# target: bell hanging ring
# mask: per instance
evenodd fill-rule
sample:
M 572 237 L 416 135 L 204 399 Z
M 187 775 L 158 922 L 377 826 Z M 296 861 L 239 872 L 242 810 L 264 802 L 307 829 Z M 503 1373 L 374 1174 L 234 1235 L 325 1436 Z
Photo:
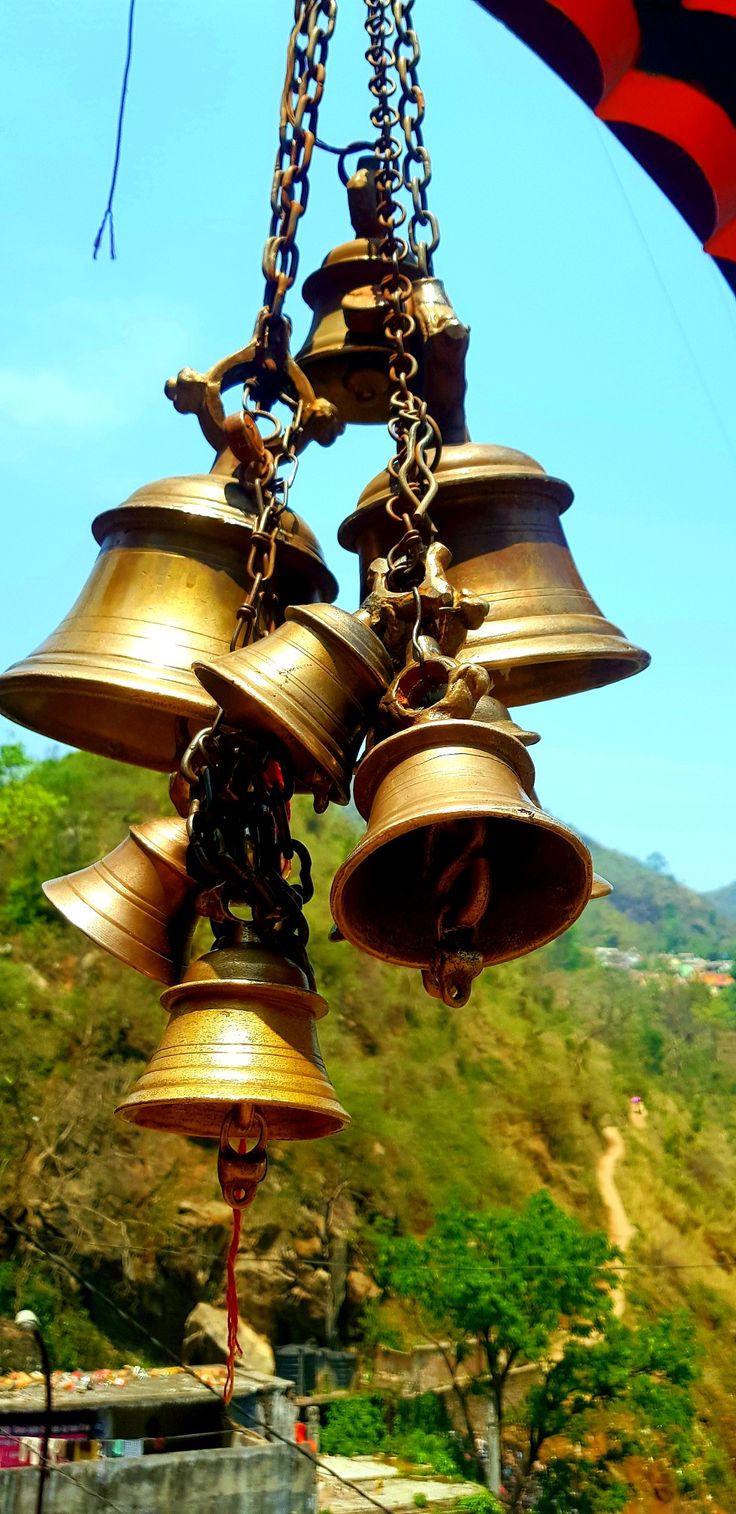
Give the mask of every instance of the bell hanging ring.
M 548 476 L 539 464 L 524 454 L 507 448 L 466 443 L 444 447 L 435 475 L 439 488 L 430 512 L 439 537 L 451 551 L 452 561 L 447 573 L 449 583 L 489 602 L 488 614 L 480 627 L 470 630 L 458 660 L 479 662 L 492 675 L 494 695 L 510 708 L 599 687 L 637 673 L 649 664 L 649 654 L 630 643 L 619 629 L 604 618 L 578 574 L 559 519 L 574 498 L 568 484 Z M 371 562 L 388 554 L 394 531 L 385 509 L 391 490 L 387 472 L 374 477 L 362 493 L 356 511 L 344 521 L 337 535 L 341 545 L 360 554 L 362 598 L 366 593 Z
M 191 964 L 181 982 L 164 993 L 161 1001 L 169 1017 L 160 1045 L 130 1094 L 116 1111 L 134 1125 L 220 1140 L 224 1123 L 237 1105 L 244 1134 L 252 1117 L 263 1119 L 269 1138 L 280 1140 L 310 1139 L 335 1133 L 349 1121 L 327 1076 L 317 1040 L 316 1021 L 328 1012 L 325 1000 L 311 988 L 304 969 L 261 941 L 253 927 L 244 926 L 240 943 L 215 949 Z
M 356 806 L 369 823 L 365 834 L 335 876 L 331 896 L 332 913 L 339 931 L 350 943 L 383 960 L 428 971 L 441 993 L 444 980 L 452 1004 L 466 1000 L 473 977 L 481 967 L 524 955 L 559 935 L 578 918 L 590 895 L 592 865 L 587 847 L 568 827 L 544 813 L 529 796 L 534 784 L 534 765 L 521 743 L 501 730 L 473 719 L 419 723 L 376 744 L 358 766 L 354 791 Z
M 110 854 L 80 871 L 43 883 L 44 894 L 63 916 L 107 952 L 148 977 L 169 985 L 177 981 L 187 962 L 196 919 L 196 900 L 200 886 L 187 872 L 187 828 L 183 819 L 165 817 L 130 826 L 129 836 Z
M 259 1184 L 265 1179 L 268 1170 L 267 1133 L 265 1121 L 248 1106 L 235 1106 L 224 1120 L 220 1135 L 218 1158 L 218 1178 L 224 1201 L 234 1209 L 244 1209 L 252 1202 Z M 236 1150 L 232 1144 L 234 1126 L 239 1128 L 245 1146 L 248 1138 L 256 1137 L 250 1150 Z M 244 1122 L 246 1126 L 244 1133 L 242 1129 Z
M 275 735 L 289 753 L 298 787 L 315 793 L 318 809 L 331 799 L 340 804 L 348 803 L 353 768 L 358 748 L 393 671 L 390 658 L 375 633 L 356 617 L 330 604 L 288 607 L 285 623 L 264 639 L 220 658 L 193 664 L 202 685 L 221 707 L 226 724 Z

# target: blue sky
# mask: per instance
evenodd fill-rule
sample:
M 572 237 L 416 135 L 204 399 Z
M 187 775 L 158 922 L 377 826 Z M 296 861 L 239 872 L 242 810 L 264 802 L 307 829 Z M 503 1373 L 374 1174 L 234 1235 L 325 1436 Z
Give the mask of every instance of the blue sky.
M 429 145 L 434 163 L 432 202 L 444 232 L 437 267 L 471 332 L 469 418 L 473 438 L 520 447 L 573 484 L 577 498 L 565 519 L 570 545 L 584 580 L 608 617 L 653 654 L 650 671 L 614 687 L 534 707 L 538 788 L 547 807 L 603 842 L 642 857 L 659 849 L 678 878 L 702 889 L 736 878 L 736 809 L 733 804 L 736 436 L 736 302 L 672 206 L 565 86 L 470 0 L 418 0 Z M 139 1 L 116 216 L 118 261 L 91 260 L 92 241 L 107 197 L 128 0 L 28 0 L 5 11 L 0 111 L 6 148 L 0 170 L 4 225 L 0 262 L 0 424 L 5 533 L 0 561 L 0 664 L 18 659 L 41 641 L 73 601 L 94 557 L 90 520 L 151 477 L 207 469 L 211 456 L 192 418 L 177 416 L 162 394 L 163 379 L 186 364 L 203 369 L 248 338 L 263 290 L 260 274 L 290 0 Z M 389 454 L 382 428 L 353 429 L 330 453 L 315 449 L 304 458 L 294 504 L 312 522 L 340 580 L 343 604 L 356 602 L 355 561 L 335 546 L 336 527 Z M 369 103 L 360 0 L 342 0 L 319 130 L 332 143 L 366 136 Z M 309 212 L 301 226 L 301 277 L 350 231 L 333 158 L 316 153 Z M 309 323 L 296 295 L 290 303 L 297 339 Z M 45 754 L 47 741 L 28 735 L 29 750 Z

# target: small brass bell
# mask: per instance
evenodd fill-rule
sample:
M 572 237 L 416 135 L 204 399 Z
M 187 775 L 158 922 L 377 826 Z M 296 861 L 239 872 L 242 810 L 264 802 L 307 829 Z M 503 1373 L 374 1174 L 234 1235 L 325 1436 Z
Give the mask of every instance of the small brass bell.
M 170 1016 L 160 1045 L 136 1085 L 116 1111 L 136 1125 L 217 1140 L 233 1106 L 242 1106 L 244 1130 L 253 1112 L 264 1120 L 268 1136 L 281 1140 L 306 1139 L 332 1134 L 349 1122 L 325 1071 L 317 1040 L 316 1020 L 327 1012 L 326 1001 L 311 989 L 304 970 L 261 942 L 253 928 L 245 926 L 241 944 L 213 950 L 191 964 L 182 982 L 164 992 L 161 1001 Z
M 298 786 L 342 804 L 348 803 L 352 771 L 360 742 L 393 672 L 390 657 L 373 631 L 354 616 L 332 605 L 320 605 L 287 608 L 285 623 L 265 639 L 223 657 L 193 664 L 200 682 L 222 708 L 227 724 L 266 731 L 276 736 L 290 753 Z
M 303 298 L 315 314 L 308 335 L 296 361 L 304 370 L 317 395 L 333 403 L 346 423 L 386 423 L 390 413 L 389 348 L 382 328 L 387 306 L 381 290 L 382 280 L 393 271 L 393 262 L 382 253 L 382 233 L 377 218 L 374 160 L 365 159 L 347 184 L 350 212 L 356 238 L 335 248 L 303 284 Z M 399 270 L 413 280 L 419 275 L 418 265 L 409 257 L 401 262 Z
M 450 583 L 490 602 L 487 618 L 477 630 L 471 630 L 458 659 L 478 661 L 492 674 L 494 695 L 511 708 L 598 687 L 638 673 L 650 663 L 648 654 L 627 641 L 622 632 L 603 617 L 578 574 L 559 519 L 574 498 L 568 484 L 547 476 L 540 464 L 520 452 L 500 447 L 466 443 L 444 447 L 436 473 L 439 489 L 430 511 L 439 536 L 453 555 L 447 576 Z M 391 492 L 386 472 L 373 479 L 362 493 L 356 511 L 344 521 L 337 535 L 341 545 L 360 554 L 362 596 L 367 592 L 370 563 L 386 555 L 395 538 L 396 525 L 384 508 Z
M 542 811 L 529 796 L 534 780 L 533 762 L 520 742 L 501 730 L 473 719 L 419 723 L 376 744 L 362 761 L 356 773 L 355 803 L 368 822 L 368 830 L 335 876 L 331 897 L 332 912 L 340 933 L 354 945 L 389 962 L 426 969 L 442 980 L 444 952 L 449 964 L 444 1002 L 465 1002 L 470 982 L 452 984 L 452 953 L 476 955 L 478 968 L 527 954 L 560 934 L 578 917 L 589 898 L 593 866 L 586 846 L 571 830 Z
M 195 922 L 195 903 L 199 885 L 187 872 L 187 828 L 184 819 L 164 817 L 131 826 L 129 836 L 106 857 L 75 873 L 42 884 L 45 895 L 63 916 L 106 951 L 152 979 L 168 984 L 176 983 L 187 961 Z
M 255 502 L 232 475 L 217 473 L 161 480 L 137 490 L 124 504 L 97 517 L 92 530 L 102 549 L 81 595 L 63 622 L 33 654 L 0 676 L 0 714 L 58 741 L 125 761 L 165 771 L 173 769 L 192 736 L 214 717 L 215 707 L 190 669 L 194 660 L 228 651 L 236 614 L 247 585 L 248 544 L 258 514 Z M 307 525 L 289 511 L 282 518 L 274 586 L 279 605 L 334 598 L 337 586 Z

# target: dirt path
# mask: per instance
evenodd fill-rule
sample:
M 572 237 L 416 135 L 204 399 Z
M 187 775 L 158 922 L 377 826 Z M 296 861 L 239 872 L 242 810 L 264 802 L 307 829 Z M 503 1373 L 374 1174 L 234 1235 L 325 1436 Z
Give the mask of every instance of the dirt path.
M 617 1163 L 625 1156 L 626 1146 L 622 1135 L 617 1126 L 608 1125 L 603 1128 L 602 1134 L 607 1143 L 606 1148 L 598 1158 L 596 1173 L 598 1187 L 607 1215 L 607 1230 L 609 1241 L 624 1253 L 635 1233 L 635 1228 L 630 1222 L 616 1185 L 614 1176 Z M 621 1281 L 613 1291 L 614 1313 L 618 1319 L 623 1315 L 626 1305 L 623 1284 Z

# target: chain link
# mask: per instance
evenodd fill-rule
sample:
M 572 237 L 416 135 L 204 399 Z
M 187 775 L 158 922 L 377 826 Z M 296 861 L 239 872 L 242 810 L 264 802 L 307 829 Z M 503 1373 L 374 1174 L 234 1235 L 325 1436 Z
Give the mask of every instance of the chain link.
M 280 607 L 268 588 L 275 571 L 278 537 L 283 516 L 288 506 L 289 492 L 298 470 L 297 442 L 302 420 L 302 405 L 298 403 L 289 424 L 283 432 L 280 445 L 272 451 L 272 466 L 266 478 L 254 478 L 251 485 L 258 507 L 258 518 L 251 534 L 246 570 L 250 583 L 244 599 L 236 612 L 236 623 L 230 646 L 231 652 L 248 644 L 256 631 L 263 636 L 274 628 Z M 284 395 L 284 402 L 289 403 L 288 396 Z M 247 407 L 247 390 L 244 403 Z
M 377 134 L 374 151 L 377 161 L 378 220 L 383 232 L 382 255 L 392 263 L 381 284 L 386 310 L 383 329 L 390 349 L 389 375 L 392 386 L 390 432 L 397 449 L 388 466 L 392 485 L 387 510 L 404 532 L 388 553 L 388 588 L 401 589 L 422 580 L 426 550 L 435 533 L 428 511 L 438 489 L 434 474 L 441 452 L 441 435 L 426 406 L 412 386 L 418 372 L 418 362 L 410 346 L 417 326 L 408 306 L 413 285 L 403 265 L 408 253 L 407 242 L 397 234 L 406 221 L 406 212 L 398 198 L 402 185 L 410 188 L 415 209 L 409 234 L 412 249 L 421 247 L 418 257 L 420 270 L 426 271 L 437 243 L 436 222 L 429 243 L 419 243 L 417 226 L 430 223 L 425 194 L 432 171 L 420 131 L 425 106 L 416 75 L 419 50 L 416 34 L 408 24 L 412 0 L 366 0 L 367 13 L 365 27 L 370 43 L 365 55 L 372 70 L 369 88 L 376 102 L 369 116 Z M 402 168 L 400 142 L 394 131 L 400 124 L 405 134 L 405 154 Z M 422 177 L 411 171 L 415 162 L 422 164 Z M 399 105 L 394 100 L 400 85 Z
M 271 195 L 271 219 L 263 256 L 263 272 L 266 283 L 264 303 L 272 317 L 280 316 L 286 292 L 295 282 L 298 268 L 297 225 L 306 208 L 309 194 L 309 170 L 316 139 L 319 107 L 323 93 L 329 44 L 334 31 L 337 13 L 337 0 L 295 0 L 295 18 L 288 44 L 286 74 L 281 99 L 278 146 Z
M 412 199 L 412 211 L 408 228 L 409 244 L 423 275 L 431 276 L 433 272 L 433 255 L 439 244 L 439 226 L 436 216 L 429 210 L 427 192 L 432 176 L 431 160 L 423 138 L 425 99 L 418 80 L 418 69 L 421 53 L 418 37 L 411 24 L 414 0 L 393 0 L 392 7 L 396 38 L 394 51 L 396 68 L 401 88 L 398 113 L 405 139 L 405 150 L 402 180 Z M 426 228 L 429 235 L 422 237 L 421 228 Z

